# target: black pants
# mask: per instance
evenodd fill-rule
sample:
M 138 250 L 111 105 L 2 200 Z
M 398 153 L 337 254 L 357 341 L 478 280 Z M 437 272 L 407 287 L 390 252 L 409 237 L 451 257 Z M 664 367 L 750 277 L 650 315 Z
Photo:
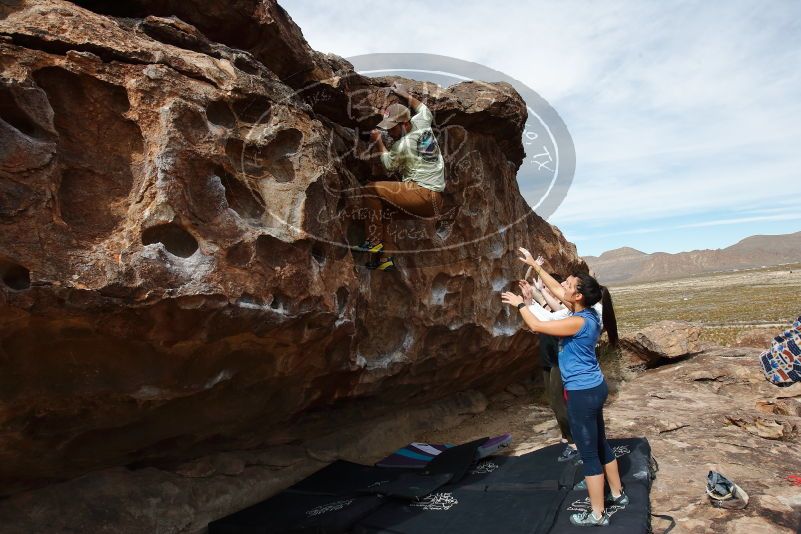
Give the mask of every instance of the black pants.
M 569 443 L 574 443 L 568 418 L 567 407 L 564 397 L 563 386 L 559 367 L 543 368 L 543 378 L 547 399 L 558 423 L 562 437 Z
M 606 439 L 603 412 L 603 407 L 608 395 L 608 389 L 605 379 L 600 385 L 589 389 L 568 391 L 567 407 L 570 424 L 573 431 L 577 447 L 582 459 L 585 476 L 591 476 L 603 474 L 603 466 L 615 459 L 614 455 Z

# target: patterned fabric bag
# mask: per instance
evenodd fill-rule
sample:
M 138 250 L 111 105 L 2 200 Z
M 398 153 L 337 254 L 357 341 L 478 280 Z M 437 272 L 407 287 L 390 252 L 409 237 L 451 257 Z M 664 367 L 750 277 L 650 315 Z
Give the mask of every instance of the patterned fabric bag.
M 786 331 L 775 337 L 770 348 L 761 354 L 760 359 L 761 368 L 767 379 L 774 384 L 785 387 L 801 381 L 801 316 Z

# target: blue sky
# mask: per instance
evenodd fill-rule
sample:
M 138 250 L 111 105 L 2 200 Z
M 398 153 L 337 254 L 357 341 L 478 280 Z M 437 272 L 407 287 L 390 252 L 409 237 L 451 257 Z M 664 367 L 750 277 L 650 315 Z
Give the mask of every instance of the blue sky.
M 625 245 L 647 252 L 726 247 L 749 235 L 790 233 L 801 230 L 801 4 L 798 0 L 706 2 L 632 0 L 520 2 L 455 1 L 378 3 L 365 1 L 282 0 L 281 4 L 298 23 L 313 48 L 345 57 L 376 52 L 420 52 L 441 54 L 484 64 L 521 81 L 548 100 L 566 122 L 576 146 L 576 174 L 568 196 L 549 221 L 559 227 L 582 255 L 593 255 Z

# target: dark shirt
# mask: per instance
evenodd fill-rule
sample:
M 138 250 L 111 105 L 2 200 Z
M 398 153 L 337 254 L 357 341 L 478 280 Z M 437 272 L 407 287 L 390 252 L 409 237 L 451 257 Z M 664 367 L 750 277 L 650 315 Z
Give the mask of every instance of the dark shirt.
M 554 336 L 543 334 L 539 334 L 539 350 L 542 367 L 547 368 L 558 367 L 559 339 Z

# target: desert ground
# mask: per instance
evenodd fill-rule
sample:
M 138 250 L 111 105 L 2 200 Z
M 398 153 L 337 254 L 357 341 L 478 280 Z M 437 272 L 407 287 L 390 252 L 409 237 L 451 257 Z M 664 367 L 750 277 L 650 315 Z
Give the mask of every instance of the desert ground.
M 763 330 L 777 333 L 801 314 L 801 264 L 786 265 L 730 272 L 708 274 L 666 281 L 642 283 L 609 288 L 614 301 L 619 330 L 625 334 L 661 320 L 668 319 L 687 321 L 703 328 L 702 340 L 725 346 L 731 345 L 736 336 L 748 330 Z

